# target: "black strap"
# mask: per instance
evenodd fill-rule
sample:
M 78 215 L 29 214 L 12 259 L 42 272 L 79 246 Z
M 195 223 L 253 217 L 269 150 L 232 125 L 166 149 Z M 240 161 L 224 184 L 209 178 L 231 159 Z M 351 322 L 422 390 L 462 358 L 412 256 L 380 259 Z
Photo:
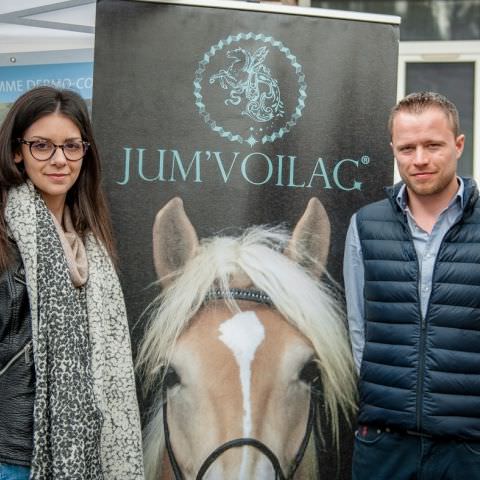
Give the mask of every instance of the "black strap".
M 309 413 L 305 433 L 302 442 L 290 468 L 287 479 L 289 480 L 292 479 L 301 462 L 303 458 L 310 439 L 312 433 L 312 429 L 316 430 L 318 427 L 316 420 L 316 408 L 314 394 L 311 390 L 310 396 Z
M 167 388 L 164 383 L 162 388 L 164 400 L 163 409 L 163 422 L 165 442 L 167 452 L 171 466 L 173 472 L 176 480 L 184 480 L 184 477 L 179 466 L 177 461 L 171 444 L 170 435 L 167 418 Z

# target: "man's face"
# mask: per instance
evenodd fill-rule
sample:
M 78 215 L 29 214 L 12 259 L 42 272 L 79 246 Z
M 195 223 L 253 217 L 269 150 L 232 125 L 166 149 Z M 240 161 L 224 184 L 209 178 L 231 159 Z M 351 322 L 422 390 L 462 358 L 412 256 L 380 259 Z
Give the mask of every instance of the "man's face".
M 457 189 L 456 174 L 457 162 L 462 153 L 464 145 L 464 135 L 455 136 L 448 117 L 440 108 L 432 107 L 419 114 L 401 111 L 395 115 L 392 128 L 392 139 L 391 144 L 397 163 L 399 172 L 410 193 L 419 196 L 436 195 L 453 189 L 453 193 Z

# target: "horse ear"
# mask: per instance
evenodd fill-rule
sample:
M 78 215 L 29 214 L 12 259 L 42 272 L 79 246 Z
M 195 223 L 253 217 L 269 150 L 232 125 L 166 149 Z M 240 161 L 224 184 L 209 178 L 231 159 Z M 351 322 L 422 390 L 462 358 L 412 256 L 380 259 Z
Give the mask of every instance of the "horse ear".
M 331 230 L 328 215 L 323 205 L 318 198 L 314 197 L 309 200 L 304 213 L 293 230 L 292 237 L 286 249 L 285 253 L 288 257 L 307 268 L 316 276 L 321 276 L 326 265 L 329 251 Z
M 164 286 L 171 282 L 170 274 L 183 267 L 188 260 L 194 256 L 199 243 L 196 232 L 188 217 L 185 212 L 181 198 L 175 197 L 168 202 L 157 214 L 153 226 L 153 257 L 155 269 L 158 277 Z

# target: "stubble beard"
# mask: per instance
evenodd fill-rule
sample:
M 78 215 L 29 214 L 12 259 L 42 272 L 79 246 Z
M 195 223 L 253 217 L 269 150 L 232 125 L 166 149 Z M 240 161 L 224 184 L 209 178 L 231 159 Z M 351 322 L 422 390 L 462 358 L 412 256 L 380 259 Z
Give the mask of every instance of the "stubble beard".
M 426 196 L 435 195 L 441 193 L 447 189 L 452 181 L 453 178 L 457 178 L 455 172 L 453 174 L 448 176 L 444 176 L 434 179 L 433 183 L 418 184 L 418 183 L 409 179 L 403 179 L 406 185 L 410 191 L 419 196 Z

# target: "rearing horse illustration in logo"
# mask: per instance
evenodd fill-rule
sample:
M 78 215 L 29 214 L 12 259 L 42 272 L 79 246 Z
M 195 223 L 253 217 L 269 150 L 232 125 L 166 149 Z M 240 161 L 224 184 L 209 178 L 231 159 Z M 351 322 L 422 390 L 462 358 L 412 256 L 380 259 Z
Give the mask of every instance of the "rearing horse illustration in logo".
M 230 89 L 229 97 L 225 101 L 225 105 L 239 105 L 243 98 L 247 103 L 241 115 L 247 115 L 257 122 L 267 122 L 276 117 L 283 117 L 284 112 L 278 82 L 271 74 L 270 69 L 263 64 L 269 50 L 264 46 L 252 53 L 240 47 L 227 52 L 227 57 L 234 60 L 226 70 L 222 69 L 210 77 L 210 85 L 218 79 L 222 89 Z

